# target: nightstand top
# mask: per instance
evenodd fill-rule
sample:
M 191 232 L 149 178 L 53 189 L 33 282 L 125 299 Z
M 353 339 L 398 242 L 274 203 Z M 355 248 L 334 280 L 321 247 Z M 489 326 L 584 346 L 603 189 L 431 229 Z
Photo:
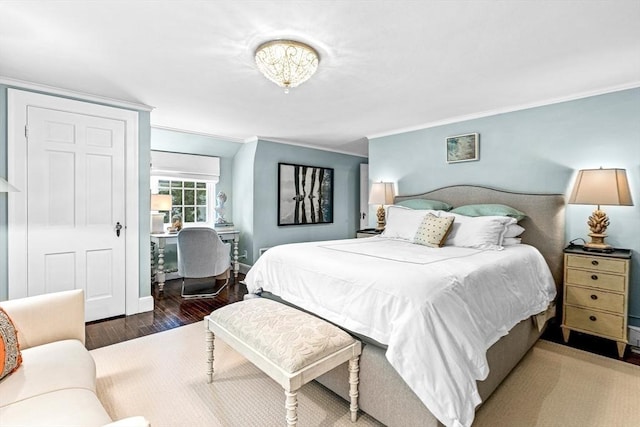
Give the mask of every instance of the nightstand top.
M 573 254 L 583 255 L 590 256 L 598 256 L 614 258 L 631 259 L 631 250 L 629 249 L 614 248 L 612 252 L 601 252 L 595 251 L 585 250 L 582 245 L 571 245 L 571 244 L 564 249 L 564 253 Z
M 383 230 L 379 229 L 360 229 L 362 230 L 357 230 L 357 233 L 365 234 L 369 234 L 376 235 L 382 233 Z

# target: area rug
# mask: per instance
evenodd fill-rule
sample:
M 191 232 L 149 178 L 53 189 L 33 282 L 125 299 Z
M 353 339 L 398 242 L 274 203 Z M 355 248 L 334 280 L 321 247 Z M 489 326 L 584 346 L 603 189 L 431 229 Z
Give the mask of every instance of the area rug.
M 280 426 L 285 424 L 284 393 L 281 387 L 220 340 L 216 340 L 214 384 L 206 384 L 206 363 L 203 323 L 197 323 L 90 351 L 96 362 L 98 395 L 110 415 L 115 419 L 144 414 L 154 427 L 201 426 Z M 640 409 L 640 367 L 606 358 L 545 341 L 539 341 L 493 395 L 478 410 L 474 426 L 524 426 L 637 426 Z M 381 426 L 366 414 L 361 414 L 356 424 L 350 422 L 348 403 L 314 381 L 304 386 L 299 394 L 299 426 Z

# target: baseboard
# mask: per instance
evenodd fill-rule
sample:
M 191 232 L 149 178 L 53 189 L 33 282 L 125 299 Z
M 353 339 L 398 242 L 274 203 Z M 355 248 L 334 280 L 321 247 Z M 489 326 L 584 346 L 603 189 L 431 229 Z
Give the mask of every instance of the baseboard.
M 154 300 L 152 296 L 146 296 L 148 297 L 143 297 L 139 298 L 139 303 L 138 305 L 139 313 L 147 312 L 155 310 L 154 309 Z

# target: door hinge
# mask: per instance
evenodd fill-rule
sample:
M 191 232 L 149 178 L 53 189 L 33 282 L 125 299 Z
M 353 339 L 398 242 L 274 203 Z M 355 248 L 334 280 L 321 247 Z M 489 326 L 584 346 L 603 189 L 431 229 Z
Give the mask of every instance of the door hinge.
M 25 125 L 25 137 L 28 141 L 28 127 L 29 126 Z

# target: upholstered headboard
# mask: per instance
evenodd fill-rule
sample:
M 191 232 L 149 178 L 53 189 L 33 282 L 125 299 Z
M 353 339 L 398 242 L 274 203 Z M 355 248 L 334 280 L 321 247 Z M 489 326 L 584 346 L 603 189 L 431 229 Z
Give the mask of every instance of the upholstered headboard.
M 406 196 L 396 196 L 395 201 L 420 198 L 443 201 L 455 207 L 470 204 L 495 203 L 507 205 L 526 213 L 527 217 L 518 223 L 526 229 L 522 236 L 522 242 L 536 247 L 547 261 L 559 290 L 561 285 L 563 276 L 563 251 L 565 244 L 565 236 L 564 227 L 565 217 L 564 213 L 565 205 L 564 196 L 559 194 L 532 194 L 512 192 L 472 185 L 457 185 L 438 189 L 422 194 Z

